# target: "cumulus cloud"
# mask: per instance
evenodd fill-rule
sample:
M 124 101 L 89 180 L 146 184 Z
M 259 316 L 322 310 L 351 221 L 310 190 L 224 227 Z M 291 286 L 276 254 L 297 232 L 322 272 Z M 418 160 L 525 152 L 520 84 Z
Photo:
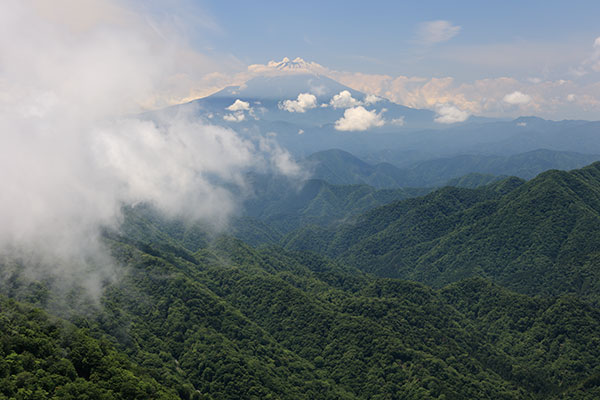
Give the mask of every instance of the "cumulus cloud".
M 165 34 L 159 35 L 132 11 L 120 9 L 120 3 L 107 1 L 110 12 L 91 15 L 85 26 L 60 23 L 35 9 L 30 2 L 7 0 L 0 4 L 0 132 L 0 181 L 0 257 L 7 255 L 21 259 L 36 272 L 58 274 L 61 281 L 73 281 L 85 286 L 91 293 L 100 291 L 100 282 L 113 276 L 112 263 L 102 245 L 101 232 L 104 228 L 118 229 L 122 220 L 122 206 L 149 202 L 169 215 L 183 215 L 222 226 L 236 206 L 236 199 L 226 187 L 243 187 L 245 170 L 271 165 L 281 172 L 295 174 L 292 159 L 273 143 L 267 147 L 239 136 L 232 130 L 205 124 L 195 118 L 193 112 L 161 117 L 152 121 L 131 116 L 144 104 L 163 90 L 165 82 L 160 79 L 173 71 L 170 56 L 174 45 Z M 55 7 L 65 6 L 66 2 L 52 2 Z
M 449 21 L 441 20 L 435 20 L 422 23 L 418 26 L 417 34 L 419 41 L 425 44 L 429 45 L 444 42 L 449 40 L 455 36 L 460 32 L 461 28 L 460 26 L 452 25 Z
M 317 99 L 315 95 L 308 93 L 302 93 L 298 95 L 297 100 L 286 100 L 279 104 L 279 108 L 286 111 L 290 112 L 294 112 L 303 113 L 310 109 L 317 108 Z
M 355 107 L 361 105 L 361 102 L 353 98 L 351 94 L 348 90 L 343 90 L 338 94 L 334 95 L 330 101 L 330 105 L 335 108 L 346 108 Z
M 383 100 L 382 98 L 372 94 L 368 94 L 365 98 L 364 103 L 367 105 L 375 104 L 376 103 Z
M 469 113 L 460 109 L 453 105 L 448 104 L 444 104 L 439 106 L 436 111 L 437 115 L 434 122 L 445 124 L 451 124 L 466 121 L 469 117 Z
M 238 111 L 233 113 L 224 115 L 223 119 L 228 122 L 241 122 L 245 120 L 245 115 L 242 111 Z
M 236 99 L 233 104 L 232 104 L 226 108 L 227 110 L 232 111 L 248 111 L 250 110 L 250 106 L 249 102 L 246 102 L 239 99 Z
M 519 91 L 514 91 L 514 92 L 507 94 L 503 97 L 503 101 L 509 104 L 514 105 L 523 105 L 528 103 L 532 100 L 531 96 L 530 96 Z
M 364 131 L 376 127 L 380 127 L 384 125 L 384 121 L 380 114 L 377 114 L 375 110 L 370 111 L 361 106 L 345 109 L 344 116 L 335 122 L 335 129 L 341 131 Z

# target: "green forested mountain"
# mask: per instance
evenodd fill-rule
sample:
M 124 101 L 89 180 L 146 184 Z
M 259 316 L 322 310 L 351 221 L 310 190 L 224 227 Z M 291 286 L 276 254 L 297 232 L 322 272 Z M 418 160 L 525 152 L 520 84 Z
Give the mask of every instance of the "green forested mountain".
M 366 185 L 335 185 L 322 180 L 310 179 L 295 186 L 288 181 L 271 176 L 255 176 L 253 183 L 255 193 L 245 201 L 244 213 L 246 220 L 239 220 L 234 222 L 235 234 L 241 238 L 251 243 L 258 243 L 249 236 L 244 234 L 248 223 L 247 218 L 258 220 L 262 224 L 257 228 L 264 231 L 268 229 L 272 231 L 271 235 L 279 240 L 283 234 L 305 225 L 314 224 L 323 226 L 338 223 L 376 207 L 396 201 L 429 193 L 430 189 L 407 188 L 385 189 L 379 189 Z
M 252 176 L 254 191 L 245 201 L 243 212 L 230 222 L 228 234 L 253 245 L 278 243 L 286 233 L 307 225 L 330 226 L 340 224 L 370 209 L 399 200 L 423 195 L 433 190 L 425 188 L 376 189 L 366 185 L 333 185 L 321 180 L 310 179 L 296 184 L 288 180 L 266 175 L 260 176 Z M 172 247 L 175 240 L 193 252 L 210 241 L 210 227 L 196 221 L 179 218 L 175 219 L 165 216 L 149 205 L 139 205 L 125 208 L 126 219 L 130 222 L 120 227 L 128 239 L 150 239 Z
M 466 188 L 472 188 L 472 189 L 491 184 L 508 178 L 508 177 L 504 175 L 494 176 L 496 175 L 477 173 L 470 173 L 463 176 L 456 178 L 450 180 L 446 182 L 446 186 L 450 186 Z
M 78 328 L 69 323 L 49 315 L 40 310 L 0 296 L 0 399 L 179 399 L 176 389 L 161 385 L 149 376 L 147 371 L 132 363 L 126 355 L 116 350 L 114 345 L 105 339 L 98 339 L 91 336 L 88 329 Z
M 516 294 L 481 279 L 466 280 L 439 290 L 396 279 L 374 278 L 314 254 L 284 251 L 280 248 L 254 249 L 234 239 L 222 239 L 185 257 L 147 245 L 128 243 L 113 235 L 108 242 L 117 258 L 127 266 L 119 282 L 109 286 L 95 311 L 72 320 L 92 348 L 98 340 L 91 337 L 105 338 L 99 348 L 118 349 L 122 367 L 142 373 L 143 385 L 130 374 L 130 386 L 166 396 L 203 399 L 242 398 L 418 399 L 423 398 L 542 399 L 597 394 L 600 370 L 600 314 L 597 309 L 573 297 L 537 298 Z M 9 302 L 10 307 L 3 306 L 4 321 L 21 308 L 10 329 L 31 337 L 30 329 L 48 329 L 21 306 Z M 29 350 L 4 329 L 2 336 L 4 362 L 29 356 Z M 68 343 L 31 353 L 40 360 L 36 365 L 49 365 L 62 354 L 72 354 Z M 22 373 L 42 374 L 27 368 L 6 371 L 2 377 L 18 387 L 32 388 Z M 91 372 L 89 379 L 102 389 L 103 379 L 110 383 L 114 373 L 112 367 L 97 376 Z M 125 396 L 113 388 L 101 398 L 150 398 Z M 85 383 L 71 372 L 63 372 L 79 386 Z M 50 392 L 64 390 L 49 383 Z M 36 398 L 50 398 L 42 393 Z
M 600 167 L 599 163 L 571 172 L 549 171 L 528 182 L 511 177 L 478 189 L 447 187 L 422 196 L 398 201 L 367 211 L 346 223 L 306 225 L 285 237 L 285 248 L 273 245 L 256 248 L 232 237 L 212 234 L 202 225 L 167 219 L 144 205 L 126 209 L 124 223 L 118 232 L 105 231 L 105 243 L 119 267 L 116 279 L 105 284 L 102 296 L 83 307 L 72 295 L 53 291 L 52 280 L 31 282 L 18 260 L 0 261 L 0 293 L 13 299 L 0 299 L 0 396 L 7 398 L 78 398 L 101 399 L 158 398 L 207 399 L 475 399 L 592 399 L 600 396 L 600 310 L 598 304 L 597 248 L 600 205 Z M 356 200 L 343 202 L 346 195 L 370 204 L 395 197 L 367 187 L 340 187 L 316 181 L 299 205 L 312 204 L 317 222 L 319 205 L 336 204 L 347 214 Z M 291 215 L 305 215 L 307 207 L 296 207 Z M 275 231 L 265 221 L 265 232 Z M 51 315 L 23 303 L 46 309 Z M 308 216 L 296 224 L 312 222 Z
M 551 294 L 570 293 L 594 298 L 600 293 L 597 264 L 600 236 L 600 162 L 572 172 L 548 171 L 525 183 L 512 178 L 478 189 L 444 188 L 423 197 L 398 202 L 375 209 L 357 218 L 354 223 L 331 230 L 306 227 L 291 234 L 286 239 L 286 247 L 298 249 L 313 249 L 316 241 L 321 250 L 347 264 L 383 276 L 408 278 L 438 286 L 473 276 L 482 276 L 523 293 L 536 294 L 542 293 Z

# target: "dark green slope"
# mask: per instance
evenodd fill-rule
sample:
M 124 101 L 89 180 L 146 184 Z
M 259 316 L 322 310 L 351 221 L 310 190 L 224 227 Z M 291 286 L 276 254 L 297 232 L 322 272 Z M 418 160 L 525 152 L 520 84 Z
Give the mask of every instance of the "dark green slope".
M 326 398 L 397 399 L 447 398 L 462 399 L 555 399 L 567 392 L 579 397 L 593 392 L 600 364 L 600 348 L 597 337 L 600 330 L 600 316 L 595 308 L 569 297 L 538 299 L 515 294 L 481 280 L 466 281 L 437 291 L 420 284 L 392 279 L 374 278 L 314 253 L 289 252 L 277 247 L 256 250 L 235 239 L 219 239 L 193 253 L 171 235 L 142 237 L 139 227 L 125 227 L 122 231 L 139 232 L 135 240 L 111 233 L 106 240 L 116 258 L 125 267 L 118 281 L 107 287 L 99 309 L 73 321 L 80 327 L 85 326 L 95 336 L 110 337 L 114 345 L 145 371 L 147 377 L 176 392 L 183 399 Z M 452 204 L 468 208 L 471 201 L 458 191 Z M 7 343 L 8 331 L 2 330 L 0 343 Z M 155 221 L 145 221 L 144 227 L 152 232 Z M 113 372 L 102 371 L 108 381 L 114 378 Z M 494 196 L 485 192 L 483 199 Z
M 339 224 L 370 209 L 399 200 L 422 195 L 428 193 L 431 189 L 378 189 L 365 185 L 333 185 L 320 180 L 307 180 L 297 187 L 287 180 L 272 178 L 265 176 L 253 176 L 256 193 L 246 200 L 244 215 L 233 218 L 227 228 L 228 234 L 253 245 L 278 243 L 285 234 L 301 226 L 314 224 L 320 226 Z M 173 251 L 176 242 L 191 252 L 204 247 L 218 234 L 220 230 L 185 217 L 173 218 L 160 213 L 152 205 L 143 204 L 124 208 L 125 222 L 121 227 L 122 237 L 130 242 L 143 240 L 158 249 L 169 249 Z
M 594 304 L 597 294 L 598 227 L 600 208 L 600 163 L 573 172 L 548 171 L 528 183 L 513 177 L 476 190 L 448 187 L 429 194 L 379 207 L 358 217 L 352 225 L 338 225 L 333 229 L 312 225 L 287 237 L 288 250 L 275 246 L 256 249 L 236 239 L 208 235 L 201 225 L 169 220 L 147 207 L 129 209 L 120 232 L 105 232 L 105 241 L 121 269 L 116 281 L 107 286 L 97 308 L 92 305 L 83 311 L 67 310 L 75 326 L 56 336 L 50 322 L 41 322 L 23 306 L 0 306 L 0 364 L 9 365 L 18 354 L 27 370 L 0 368 L 0 379 L 7 379 L 9 390 L 37 390 L 42 378 L 55 373 L 51 366 L 70 359 L 77 376 L 68 368 L 50 379 L 69 379 L 78 387 L 71 398 L 80 398 L 84 388 L 95 384 L 100 394 L 91 398 L 137 398 L 121 392 L 140 389 L 146 392 L 138 398 L 177 396 L 184 399 L 425 399 L 585 399 L 600 393 L 600 312 Z M 41 281 L 29 285 L 16 264 L 0 264 L 2 293 L 40 304 L 59 304 Z M 87 352 L 102 355 L 94 370 L 79 370 L 69 332 L 79 332 Z M 441 286 L 437 290 L 419 283 L 365 274 L 361 269 L 384 275 L 399 275 Z M 23 347 L 24 337 L 41 337 L 52 346 Z M 328 190 L 333 194 L 351 189 L 332 186 Z M 498 283 L 510 286 L 528 295 L 503 289 Z M 294 247 L 320 252 L 295 251 Z M 79 307 L 75 301 L 64 306 Z M 51 398 L 43 393 L 36 398 Z
M 115 350 L 113 345 L 104 339 L 99 340 L 91 336 L 87 329 L 78 329 L 66 322 L 49 316 L 41 310 L 0 297 L 0 399 L 162 399 L 175 399 L 180 398 L 174 388 L 168 388 L 159 384 L 149 376 L 147 372 L 134 364 L 122 353 Z
M 407 188 L 379 189 L 366 185 L 335 185 L 319 179 L 310 179 L 303 182 L 290 182 L 289 180 L 271 175 L 253 175 L 249 177 L 254 192 L 244 202 L 242 216 L 233 220 L 231 234 L 253 245 L 265 243 L 277 243 L 283 235 L 301 226 L 313 224 L 322 226 L 339 223 L 368 210 L 394 201 L 427 194 L 432 189 Z
M 445 183 L 446 186 L 450 186 L 468 188 L 472 188 L 472 189 L 498 182 L 507 178 L 509 176 L 503 175 L 498 176 L 489 174 L 475 173 L 470 173 L 463 176 L 456 178 L 450 180 Z
M 130 254 L 132 269 L 125 280 L 108 292 L 105 302 L 106 308 L 97 329 L 117 335 L 124 320 L 130 325 L 127 334 L 121 341 L 141 365 L 150 368 L 160 361 L 177 371 L 207 398 L 245 398 L 273 396 L 284 398 L 439 398 L 546 398 L 576 386 L 592 375 L 600 355 L 586 342 L 594 337 L 600 318 L 595 310 L 576 300 L 557 320 L 547 320 L 538 333 L 535 322 L 555 313 L 552 308 L 569 299 L 536 300 L 476 281 L 439 292 L 418 284 L 386 279 L 374 279 L 315 255 L 283 251 L 276 248 L 255 250 L 235 240 L 223 240 L 197 253 L 198 267 L 175 257 L 171 263 L 166 258 L 145 255 L 126 245 L 115 244 L 117 249 Z M 569 343 L 542 360 L 556 365 L 543 370 L 538 356 L 521 357 L 522 349 L 537 341 L 532 332 Z M 497 317 L 504 321 L 519 315 L 514 310 L 521 306 L 528 323 L 505 333 L 513 336 L 505 342 L 496 342 L 496 335 L 504 334 L 501 321 L 496 326 L 497 332 L 488 332 L 487 318 Z M 469 298 L 487 298 L 490 316 L 464 307 Z M 581 332 L 560 330 L 558 326 L 582 326 L 581 320 L 590 326 Z
M 445 188 L 423 197 L 391 204 L 371 211 L 359 217 L 356 222 L 334 231 L 316 231 L 309 227 L 290 234 L 285 241 L 288 248 L 311 249 L 311 242 L 306 240 L 314 233 L 322 240 L 327 240 L 327 245 L 319 244 L 327 253 L 351 265 L 380 275 L 413 279 L 435 285 L 441 285 L 472 276 L 484 276 L 523 293 L 536 294 L 540 293 L 551 294 L 571 293 L 592 298 L 600 295 L 598 259 L 600 247 L 600 162 L 587 167 L 569 172 L 549 171 L 526 183 L 510 179 L 476 190 L 453 188 Z

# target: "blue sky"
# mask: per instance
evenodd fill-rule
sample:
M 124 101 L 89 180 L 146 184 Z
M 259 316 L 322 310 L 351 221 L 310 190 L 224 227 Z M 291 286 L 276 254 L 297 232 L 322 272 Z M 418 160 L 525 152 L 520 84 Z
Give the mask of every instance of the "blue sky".
M 403 105 L 434 110 L 451 107 L 468 114 L 497 117 L 516 117 L 522 115 L 535 115 L 550 119 L 600 119 L 600 1 L 430 1 L 412 2 L 390 1 L 256 1 L 170 0 L 28 0 L 46 21 L 71 30 L 67 36 L 80 41 L 93 39 L 89 32 L 117 32 L 125 30 L 153 48 L 156 60 L 150 63 L 164 67 L 156 89 L 146 107 L 159 107 L 205 96 L 230 85 L 239 85 L 258 75 L 274 73 L 271 61 L 300 58 L 306 62 L 308 71 L 323 74 L 357 90 L 384 97 Z
M 299 57 L 322 66 L 330 76 L 353 88 L 385 97 L 407 106 L 435 109 L 447 104 L 476 115 L 500 116 L 537 115 L 552 119 L 600 119 L 600 46 L 599 1 L 433 1 L 413 2 L 389 1 L 228 1 L 173 0 L 143 2 L 143 7 L 159 20 L 172 22 L 195 50 L 212 60 L 218 67 L 219 78 L 192 92 L 202 96 L 226 84 L 239 84 L 249 74 L 244 74 L 248 66 Z
M 274 59 L 301 57 L 334 69 L 397 75 L 457 76 L 464 79 L 503 76 L 509 73 L 525 77 L 547 73 L 559 75 L 569 61 L 562 57 L 565 48 L 571 49 L 572 53 L 589 51 L 593 42 L 600 34 L 598 19 L 600 12 L 600 2 L 592 1 L 437 1 L 415 2 L 385 1 L 305 1 L 291 2 L 279 1 L 245 2 L 204 1 L 188 3 L 214 22 L 214 29 L 198 29 L 195 33 L 196 45 L 210 51 L 230 53 L 245 64 L 262 63 Z M 512 60 L 514 65 L 509 68 L 505 65 L 495 68 L 484 63 L 474 65 L 475 54 L 463 61 L 452 55 L 454 50 L 462 54 L 470 49 L 476 52 L 487 46 L 492 49 L 501 47 L 530 48 L 539 45 L 540 53 L 528 52 L 528 59 Z M 426 45 L 419 38 L 419 24 L 436 20 L 444 20 L 461 29 L 448 41 Z M 557 49 L 553 57 L 546 55 L 552 49 Z

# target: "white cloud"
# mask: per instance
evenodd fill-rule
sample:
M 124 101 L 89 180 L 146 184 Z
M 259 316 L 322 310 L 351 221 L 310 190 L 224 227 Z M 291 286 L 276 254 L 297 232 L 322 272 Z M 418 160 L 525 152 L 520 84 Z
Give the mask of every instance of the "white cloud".
M 600 37 L 599 37 L 595 39 L 593 47 L 593 52 L 591 56 L 590 57 L 590 61 L 591 67 L 594 71 L 599 72 L 600 72 Z
M 308 172 L 295 162 L 289 152 L 280 147 L 273 138 L 277 135 L 275 134 L 265 137 L 259 139 L 259 149 L 263 152 L 269 155 L 268 159 L 270 162 L 272 170 L 277 171 L 284 175 L 298 179 L 304 179 L 308 178 Z
M 298 95 L 297 100 L 286 100 L 279 104 L 279 108 L 286 111 L 290 112 L 294 112 L 303 113 L 310 109 L 317 108 L 317 99 L 315 95 L 308 93 L 302 93 Z
M 341 131 L 363 131 L 375 127 L 380 127 L 384 125 L 384 121 L 381 115 L 377 114 L 375 110 L 369 111 L 361 106 L 345 109 L 344 116 L 335 122 L 335 129 Z
M 503 97 L 503 101 L 509 104 L 514 105 L 523 105 L 528 103 L 532 101 L 532 97 L 519 91 L 514 91 L 514 92 L 507 94 Z
M 438 104 L 451 104 L 472 115 L 506 118 L 516 118 L 525 111 L 530 114 L 550 119 L 587 119 L 596 120 L 600 119 L 600 83 L 593 84 L 566 79 L 532 81 L 527 79 L 523 81 L 510 77 L 487 78 L 472 81 L 460 82 L 451 77 L 433 78 L 406 76 L 395 76 L 331 71 L 328 76 L 353 89 L 383 97 L 399 104 L 415 108 L 423 108 L 435 111 Z M 531 97 L 531 101 L 518 107 L 507 107 L 508 103 L 503 101 L 503 97 L 516 91 L 524 93 Z
M 596 72 L 600 72 L 600 37 L 597 37 L 593 43 L 591 52 L 589 52 L 586 58 L 577 66 L 571 66 L 569 71 L 572 76 L 579 78 L 584 76 L 588 74 L 593 71 Z
M 461 26 L 452 25 L 449 21 L 441 20 L 437 20 L 435 21 L 429 21 L 420 24 L 417 31 L 417 35 L 420 42 L 429 45 L 444 42 L 449 40 L 458 34 L 461 29 Z
M 461 110 L 455 106 L 448 104 L 441 105 L 437 107 L 437 117 L 435 118 L 435 122 L 446 124 L 451 124 L 466 121 L 469 117 L 469 113 Z
M 330 101 L 330 105 L 335 108 L 346 108 L 355 107 L 361 105 L 361 102 L 353 98 L 351 94 L 348 90 L 343 90 L 338 94 L 334 95 Z
M 236 99 L 234 103 L 227 107 L 226 109 L 230 111 L 248 111 L 250 110 L 250 106 L 249 102 L 246 102 L 239 99 Z
M 373 94 L 368 94 L 365 98 L 364 103 L 367 105 L 375 104 L 376 103 L 383 100 L 382 98 L 377 96 Z
M 389 124 L 393 125 L 402 126 L 405 124 L 405 118 L 406 117 L 402 116 L 401 117 L 393 119 L 389 121 Z
M 16 257 L 25 256 L 31 277 L 37 273 L 56 275 L 60 280 L 84 285 L 88 292 L 97 294 L 103 281 L 114 276 L 110 258 L 102 245 L 101 235 L 103 228 L 118 228 L 123 218 L 122 206 L 148 202 L 170 215 L 181 214 L 218 225 L 223 225 L 236 206 L 236 200 L 228 187 L 244 187 L 245 171 L 271 162 L 281 171 L 295 173 L 291 158 L 275 146 L 261 149 L 232 130 L 204 124 L 194 112 L 164 115 L 165 120 L 151 121 L 134 117 L 140 105 L 164 90 L 164 77 L 173 72 L 172 50 L 181 42 L 176 38 L 171 42 L 166 31 L 159 39 L 146 22 L 139 24 L 128 20 L 136 17 L 149 21 L 132 10 L 119 11 L 115 21 L 112 7 L 108 23 L 100 13 L 90 16 L 84 27 L 67 24 L 47 17 L 33 9 L 32 2 L 4 0 L 0 3 L 0 51 L 3 61 L 0 71 L 0 133 L 0 259 L 9 252 Z M 67 16 L 75 2 L 52 1 L 53 12 L 62 18 Z
M 245 120 L 245 115 L 242 111 L 238 111 L 236 112 L 231 114 L 227 114 L 223 116 L 223 118 L 225 121 L 232 122 L 241 122 Z

